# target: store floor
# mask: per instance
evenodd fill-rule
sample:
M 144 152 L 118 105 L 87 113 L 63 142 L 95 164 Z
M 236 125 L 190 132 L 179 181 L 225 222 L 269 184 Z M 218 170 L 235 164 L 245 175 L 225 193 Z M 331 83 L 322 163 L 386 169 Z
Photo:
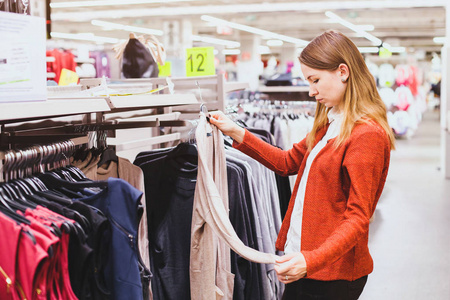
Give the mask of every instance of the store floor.
M 375 214 L 375 219 L 370 228 L 370 236 L 369 247 L 374 260 L 374 270 L 369 279 L 360 300 L 446 300 L 450 299 L 450 180 L 445 180 L 439 170 L 440 158 L 440 141 L 439 112 L 429 111 L 424 116 L 422 123 L 414 136 L 409 140 L 397 140 L 397 150 L 391 153 L 391 165 L 384 191 L 379 201 Z

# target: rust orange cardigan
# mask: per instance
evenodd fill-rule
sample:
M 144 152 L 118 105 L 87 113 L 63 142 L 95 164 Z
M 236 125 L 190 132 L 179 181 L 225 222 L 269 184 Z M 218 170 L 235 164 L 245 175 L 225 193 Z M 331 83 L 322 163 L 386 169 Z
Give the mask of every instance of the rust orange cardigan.
M 335 139 L 331 139 L 328 143 L 317 155 L 311 166 L 305 194 L 302 225 L 301 250 L 307 262 L 307 278 L 326 281 L 335 280 L 355 280 L 372 272 L 373 262 L 368 247 L 369 220 L 373 213 L 386 181 L 390 158 L 390 143 L 387 135 L 380 125 L 372 121 L 355 126 L 349 138 L 337 149 L 333 144 Z M 303 173 L 308 155 L 306 139 L 294 145 L 292 149 L 286 151 L 270 146 L 246 130 L 243 142 L 239 144 L 235 142 L 233 146 L 257 160 L 270 169 L 284 176 L 298 174 L 287 212 L 282 224 L 276 244 L 277 249 L 283 251 L 300 180 Z M 325 134 L 329 125 L 317 132 L 315 143 L 319 142 Z

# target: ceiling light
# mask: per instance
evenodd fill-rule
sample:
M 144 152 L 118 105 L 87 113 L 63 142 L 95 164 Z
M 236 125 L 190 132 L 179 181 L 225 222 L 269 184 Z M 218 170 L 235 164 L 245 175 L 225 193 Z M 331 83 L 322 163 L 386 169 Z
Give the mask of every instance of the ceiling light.
M 296 3 L 290 2 L 281 3 L 277 2 L 269 3 L 243 4 L 215 5 L 183 6 L 176 7 L 172 6 L 152 8 L 124 9 L 81 11 L 73 12 L 62 12 L 52 13 L 52 21 L 64 21 L 71 20 L 75 22 L 103 18 L 128 18 L 159 16 L 157 17 L 168 16 L 196 15 L 213 14 L 236 14 L 236 12 L 245 13 L 254 13 L 295 12 L 321 11 L 339 9 L 353 9 L 395 8 L 434 7 L 445 7 L 448 0 L 436 0 L 416 1 L 406 0 L 388 1 L 384 0 L 372 1 L 351 1 L 313 1 L 303 2 L 297 1 Z M 128 1 L 125 0 L 121 1 L 127 5 L 133 1 Z M 101 5 L 105 5 L 111 1 L 105 1 Z M 167 2 L 163 0 L 160 2 Z
M 238 55 L 242 52 L 238 49 L 225 49 L 221 52 L 225 55 Z
M 434 37 L 433 40 L 434 43 L 439 44 L 445 44 L 445 42 L 446 38 L 444 37 Z
M 270 54 L 271 52 L 270 48 L 267 46 L 261 45 L 258 47 L 258 51 L 260 55 L 266 54 Z
M 360 29 L 358 26 L 351 23 L 347 21 L 330 11 L 326 11 L 325 14 L 326 16 L 340 24 L 354 31 L 359 35 L 369 40 L 376 46 L 380 46 L 383 42 L 378 38 L 365 31 Z
M 116 23 L 109 22 L 97 20 L 92 20 L 91 23 L 92 25 L 104 27 L 108 29 L 112 29 L 121 30 L 125 31 L 138 33 L 149 34 L 160 36 L 164 35 L 163 34 L 163 31 L 159 30 L 133 26 Z
M 380 49 L 379 47 L 358 47 L 358 49 L 360 52 L 361 53 L 378 53 Z M 394 47 L 390 46 L 389 48 L 385 47 L 385 44 L 383 44 L 383 47 L 389 50 L 390 52 L 395 53 L 403 53 L 407 50 L 406 49 L 405 47 Z
M 266 44 L 268 45 L 266 46 L 281 46 L 285 43 L 281 40 L 267 40 Z
M 238 30 L 244 31 L 263 36 L 267 36 L 273 38 L 271 39 L 276 39 L 295 44 L 304 46 L 308 44 L 309 42 L 305 40 L 295 38 L 283 35 L 268 31 L 249 26 L 236 23 L 217 18 L 210 16 L 204 15 L 200 17 L 202 20 L 220 25 L 225 25 Z
M 120 40 L 116 38 L 103 37 L 97 36 L 91 33 L 81 33 L 75 34 L 67 33 L 51 32 L 50 34 L 52 38 L 58 38 L 74 40 L 79 40 L 96 42 L 101 43 L 108 43 L 115 44 L 119 42 Z
M 78 1 L 64 2 L 50 3 L 50 8 L 67 8 L 84 7 L 107 6 L 127 5 L 138 4 L 148 4 L 159 3 L 178 2 L 182 2 L 195 1 L 193 0 L 106 0 L 100 1 Z
M 405 47 L 391 47 L 391 48 L 387 50 L 389 50 L 393 53 L 403 53 L 407 50 L 406 49 Z
M 379 48 L 377 47 L 358 47 L 358 49 L 360 52 L 361 53 L 377 53 L 379 52 Z
M 365 25 L 356 25 L 358 29 L 359 28 L 360 30 L 367 31 L 372 31 L 376 28 L 375 27 L 374 25 L 367 24 Z
M 225 46 L 231 48 L 236 48 L 240 47 L 240 43 L 235 41 L 231 41 L 223 39 L 214 38 L 203 36 L 195 35 L 191 35 L 191 39 L 194 41 L 203 42 L 212 44 L 216 44 Z

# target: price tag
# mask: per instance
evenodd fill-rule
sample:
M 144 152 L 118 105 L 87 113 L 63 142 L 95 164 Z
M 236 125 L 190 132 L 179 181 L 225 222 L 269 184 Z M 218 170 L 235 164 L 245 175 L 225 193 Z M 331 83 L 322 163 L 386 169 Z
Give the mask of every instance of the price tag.
M 214 47 L 199 47 L 197 48 L 191 48 L 187 49 L 186 54 L 186 76 L 189 77 L 198 76 L 215 75 L 214 54 Z
M 170 61 L 166 61 L 164 65 L 160 65 L 158 62 L 159 73 L 158 77 L 168 77 L 172 75 L 171 72 L 171 63 Z
M 77 84 L 79 79 L 77 73 L 70 70 L 66 69 L 63 68 L 61 71 L 59 80 L 58 85 L 62 86 L 66 86 L 72 84 Z

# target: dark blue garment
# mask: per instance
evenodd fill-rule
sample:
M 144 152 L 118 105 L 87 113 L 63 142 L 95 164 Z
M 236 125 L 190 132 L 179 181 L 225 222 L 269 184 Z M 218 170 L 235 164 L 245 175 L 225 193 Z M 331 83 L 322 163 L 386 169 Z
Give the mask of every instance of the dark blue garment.
M 142 288 L 139 267 L 139 253 L 137 245 L 137 235 L 139 220 L 139 206 L 142 193 L 127 182 L 121 179 L 113 178 L 108 178 L 108 187 L 99 193 L 79 200 L 100 210 L 108 218 L 111 223 L 111 234 L 110 245 L 106 248 L 111 250 L 108 256 L 107 268 L 105 270 L 106 285 L 112 294 L 112 299 L 122 300 L 123 299 L 143 299 Z
M 191 229 L 194 193 L 196 184 L 197 170 L 196 156 L 187 157 L 183 155 L 177 156 L 173 150 L 165 153 L 158 153 L 141 156 L 140 165 L 144 175 L 148 221 L 149 249 L 151 268 L 153 274 L 152 281 L 153 300 L 190 300 L 190 287 L 189 270 Z M 190 149 L 195 153 L 196 149 Z

